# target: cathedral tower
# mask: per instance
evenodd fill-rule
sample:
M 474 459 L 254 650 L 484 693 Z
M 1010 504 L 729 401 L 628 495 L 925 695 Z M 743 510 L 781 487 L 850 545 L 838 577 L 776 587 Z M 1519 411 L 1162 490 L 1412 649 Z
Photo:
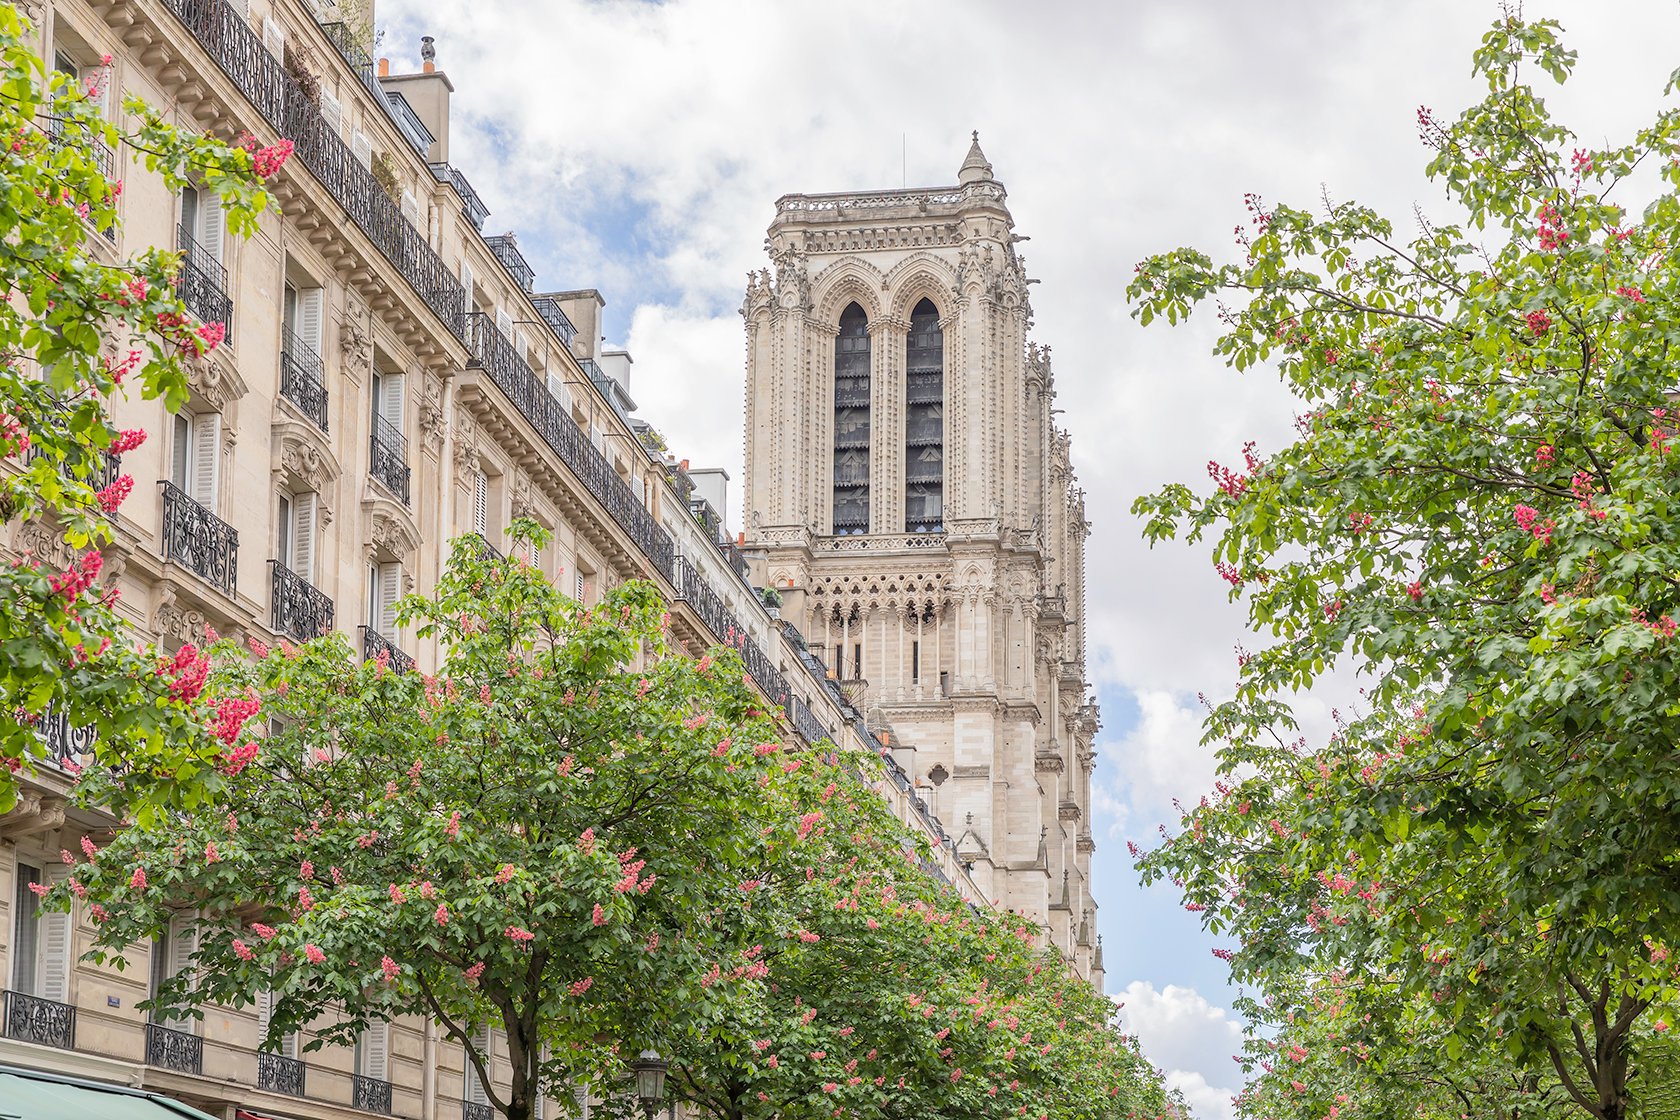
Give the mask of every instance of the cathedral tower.
M 1081 970 L 1101 979 L 1090 878 L 1089 786 L 1098 711 L 1088 695 L 1084 655 L 1084 503 L 1070 470 L 1068 435 L 1053 426 L 1050 349 L 1030 343 L 1028 282 L 1005 196 L 976 137 L 952 187 L 782 196 L 766 240 L 772 271 L 751 274 L 743 310 L 747 337 L 746 540 L 783 598 L 783 616 L 797 626 L 918 783 L 984 891 L 1045 924 L 1053 941 Z

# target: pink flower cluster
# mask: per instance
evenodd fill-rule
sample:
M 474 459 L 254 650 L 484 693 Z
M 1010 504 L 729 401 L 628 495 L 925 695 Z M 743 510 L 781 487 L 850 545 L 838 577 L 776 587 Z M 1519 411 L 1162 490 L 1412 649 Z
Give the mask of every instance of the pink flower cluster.
M 1519 527 L 1530 534 L 1542 544 L 1549 544 L 1556 527 L 1555 521 L 1549 519 L 1541 520 L 1537 511 L 1531 507 L 1520 504 L 1513 509 L 1513 518 Z
M 1568 232 L 1561 227 L 1561 216 L 1557 210 L 1548 204 L 1543 204 L 1538 211 L 1538 227 L 1537 232 L 1538 244 L 1542 250 L 1549 251 L 1561 248 L 1569 238 Z
M 102 568 L 102 554 L 96 550 L 91 550 L 82 556 L 78 562 L 64 572 L 49 578 L 49 583 L 53 591 L 63 597 L 67 605 L 73 605 L 84 591 L 93 584 Z
M 123 474 L 104 487 L 95 492 L 95 501 L 104 513 L 114 513 L 132 492 L 134 485 L 134 478 L 128 474 Z

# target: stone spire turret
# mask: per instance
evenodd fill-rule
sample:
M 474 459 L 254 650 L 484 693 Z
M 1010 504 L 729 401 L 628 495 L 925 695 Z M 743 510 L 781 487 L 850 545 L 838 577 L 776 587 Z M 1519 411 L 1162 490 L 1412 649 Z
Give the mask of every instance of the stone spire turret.
M 959 184 L 966 185 L 970 183 L 993 180 L 993 170 L 980 147 L 977 130 L 972 133 L 972 143 L 964 162 L 959 170 L 958 179 Z

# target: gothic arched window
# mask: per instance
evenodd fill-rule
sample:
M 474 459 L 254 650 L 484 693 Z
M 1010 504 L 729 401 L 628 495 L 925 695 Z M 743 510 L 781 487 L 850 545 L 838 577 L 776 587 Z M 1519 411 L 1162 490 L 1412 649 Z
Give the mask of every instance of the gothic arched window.
M 944 395 L 943 340 L 937 307 L 925 297 L 914 308 L 907 343 L 907 375 L 905 429 L 905 531 L 913 533 L 941 532 L 943 528 L 943 426 Z
M 834 387 L 833 533 L 837 536 L 869 533 L 870 375 L 870 344 L 867 316 L 858 304 L 852 302 L 841 315 L 835 352 Z

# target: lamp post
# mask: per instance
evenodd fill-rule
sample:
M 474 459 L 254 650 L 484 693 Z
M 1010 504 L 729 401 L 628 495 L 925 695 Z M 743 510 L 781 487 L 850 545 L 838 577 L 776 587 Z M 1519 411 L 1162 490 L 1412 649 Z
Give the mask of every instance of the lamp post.
M 664 1098 L 664 1087 L 668 1064 L 657 1052 L 650 1049 L 642 1051 L 631 1066 L 636 1082 L 636 1094 L 648 1119 L 652 1120 L 655 1109 Z

